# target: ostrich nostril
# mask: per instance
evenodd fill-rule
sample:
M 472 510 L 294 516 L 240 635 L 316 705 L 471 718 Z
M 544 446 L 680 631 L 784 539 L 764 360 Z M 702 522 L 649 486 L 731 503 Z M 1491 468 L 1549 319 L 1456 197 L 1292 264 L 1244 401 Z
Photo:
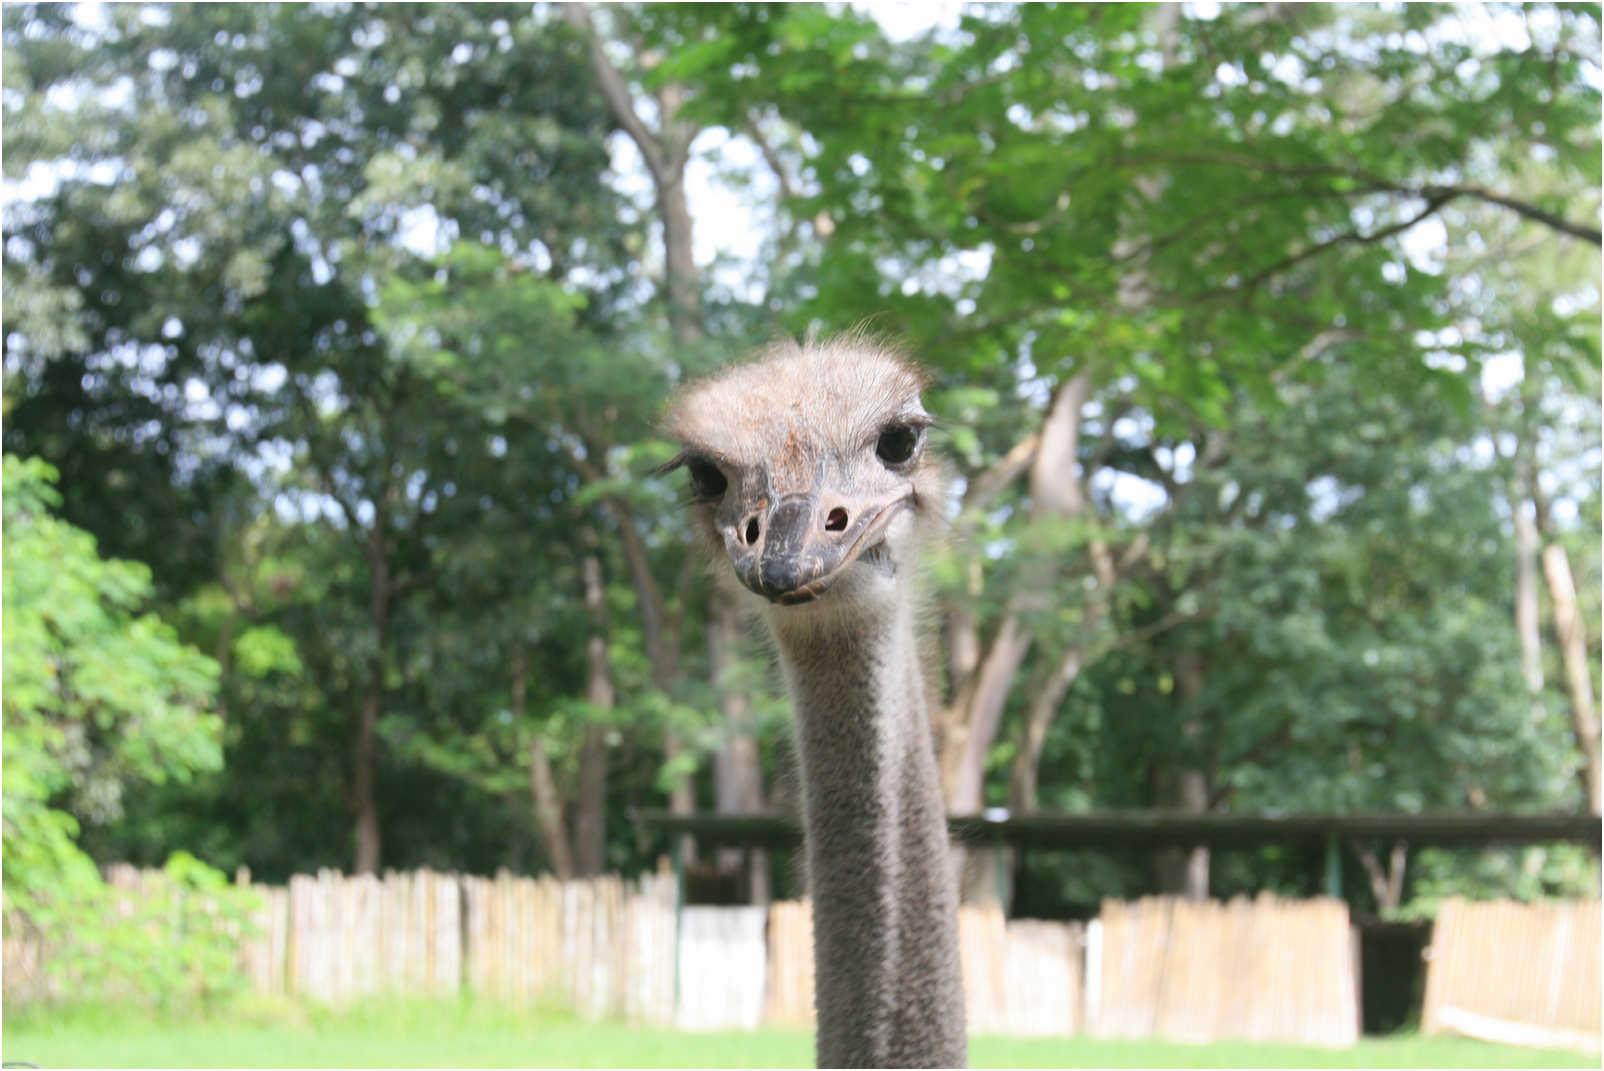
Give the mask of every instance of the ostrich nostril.
M 825 530 L 835 532 L 844 531 L 848 523 L 848 515 L 845 509 L 838 507 L 830 511 L 826 519 Z
M 758 519 L 754 516 L 748 520 L 744 530 L 744 537 L 745 541 L 749 546 L 755 544 L 760 534 L 760 527 Z

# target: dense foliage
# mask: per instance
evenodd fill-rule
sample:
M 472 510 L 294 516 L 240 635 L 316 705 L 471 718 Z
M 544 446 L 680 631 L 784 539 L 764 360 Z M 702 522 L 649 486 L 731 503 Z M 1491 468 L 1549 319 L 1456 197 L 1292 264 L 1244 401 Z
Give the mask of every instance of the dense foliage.
M 40 967 L 42 976 L 13 982 L 47 996 L 124 1001 L 133 998 L 193 1002 L 224 994 L 241 981 L 232 938 L 245 920 L 249 899 L 228 889 L 225 877 L 184 851 L 175 851 L 131 914 L 76 842 L 83 823 L 107 827 L 122 818 L 124 796 L 150 784 L 190 783 L 199 775 L 221 771 L 220 723 L 208 709 L 217 687 L 217 664 L 178 639 L 172 627 L 144 608 L 150 597 L 150 571 L 141 564 L 99 558 L 93 537 L 49 515 L 59 500 L 48 464 L 6 457 L 4 472 L 4 782 L 4 900 L 8 937 L 19 927 L 60 950 Z
M 930 563 L 941 763 L 954 809 L 1172 807 L 1201 810 L 1597 809 L 1600 84 L 1598 7 L 983 5 L 915 38 L 896 38 L 855 8 L 765 4 L 572 7 L 154 5 L 8 5 L 5 15 L 5 443 L 6 483 L 6 888 L 9 903 L 83 846 L 98 859 L 158 862 L 177 850 L 271 879 L 325 865 L 580 871 L 648 866 L 668 846 L 631 823 L 636 808 L 795 806 L 783 704 L 752 631 L 721 615 L 681 522 L 682 487 L 648 473 L 669 454 L 653 423 L 675 385 L 774 334 L 873 327 L 908 339 L 936 379 L 929 397 L 954 474 L 952 539 Z M 1356 904 L 1392 909 L 1461 889 L 1534 895 L 1596 884 L 1593 864 L 1565 850 L 1404 856 L 1387 845 L 1348 845 Z M 1321 861 L 1268 852 L 1207 859 L 1032 859 L 1024 875 L 1041 910 L 1159 887 L 1312 889 Z

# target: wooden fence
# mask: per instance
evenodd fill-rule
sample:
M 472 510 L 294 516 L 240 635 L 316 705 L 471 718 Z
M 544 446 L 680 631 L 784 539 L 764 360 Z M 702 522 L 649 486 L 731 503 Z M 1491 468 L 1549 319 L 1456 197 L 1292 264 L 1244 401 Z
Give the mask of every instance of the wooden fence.
M 589 1019 L 617 1018 L 667 1025 L 675 1020 L 676 906 L 673 877 L 655 874 L 630 883 L 613 876 L 565 883 L 548 878 L 469 877 L 425 871 L 387 874 L 382 878 L 325 872 L 292 878 L 287 889 L 260 888 L 268 897 L 254 936 L 243 943 L 242 956 L 257 991 L 291 993 L 334 1004 L 381 992 L 448 996 L 464 991 L 513 1002 L 565 1008 Z
M 1453 1032 L 1501 1043 L 1559 1047 L 1595 1052 L 1601 1051 L 1600 905 L 1597 900 L 1522 904 L 1508 901 L 1472 902 L 1455 899 L 1441 905 L 1430 945 L 1422 1023 L 1425 1033 Z
M 1151 898 L 1129 903 L 1105 902 L 1090 941 L 1087 975 L 1087 1029 L 1094 1036 L 1112 1038 L 1158 1037 L 1197 1043 L 1234 1039 L 1342 1046 L 1353 1044 L 1361 1033 L 1357 943 L 1344 902 L 1332 899 L 1287 902 L 1266 895 L 1253 900 L 1239 898 L 1228 903 Z
M 516 877 L 478 878 L 424 871 L 351 878 L 331 871 L 293 878 L 286 887 L 255 886 L 262 904 L 238 951 L 253 990 L 341 1003 L 384 992 L 443 995 L 465 993 L 570 1011 L 580 1016 L 701 1029 L 751 1028 L 763 1023 L 809 1025 L 813 1022 L 812 914 L 806 902 L 776 903 L 767 908 L 680 907 L 673 878 L 663 872 L 630 882 L 611 876 L 578 883 Z M 1105 903 L 1091 925 L 1006 919 L 995 906 L 966 905 L 960 912 L 960 945 L 969 1028 L 977 1034 L 1161 1037 L 1194 1042 L 1236 1039 L 1346 1046 L 1360 1033 L 1357 942 L 1342 901 L 1289 901 L 1265 896 L 1222 903 L 1155 899 Z M 1541 905 L 1455 903 L 1445 904 L 1434 938 L 1425 1009 L 1426 1031 L 1452 1030 L 1501 1040 L 1597 1049 L 1599 1034 L 1599 908 L 1597 902 Z M 50 993 L 37 984 L 51 955 L 11 927 L 5 943 L 5 997 L 20 1004 Z M 135 898 L 143 887 L 139 873 L 118 867 L 112 882 Z

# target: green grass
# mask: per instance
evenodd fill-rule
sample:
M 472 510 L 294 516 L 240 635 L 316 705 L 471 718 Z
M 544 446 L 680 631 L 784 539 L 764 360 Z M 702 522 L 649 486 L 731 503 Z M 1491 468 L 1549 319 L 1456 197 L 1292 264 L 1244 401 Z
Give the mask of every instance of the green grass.
M 81 1010 L 51 1016 L 36 1012 L 8 1016 L 3 1031 L 3 1060 L 47 1067 L 386 1066 L 533 1067 L 811 1067 L 813 1042 L 807 1031 L 768 1029 L 750 1033 L 692 1033 L 579 1023 L 557 1016 L 450 1002 L 359 1007 L 342 1013 L 289 1005 L 244 1005 L 223 1016 L 157 1021 L 124 1012 Z M 1366 1040 L 1353 1049 L 1337 1051 L 1286 1045 L 1227 1044 L 1195 1046 L 1149 1042 L 1105 1042 L 1082 1039 L 1018 1039 L 979 1037 L 971 1045 L 972 1064 L 986 1067 L 1600 1067 L 1599 1060 L 1574 1053 L 1507 1048 L 1458 1039 L 1402 1036 Z

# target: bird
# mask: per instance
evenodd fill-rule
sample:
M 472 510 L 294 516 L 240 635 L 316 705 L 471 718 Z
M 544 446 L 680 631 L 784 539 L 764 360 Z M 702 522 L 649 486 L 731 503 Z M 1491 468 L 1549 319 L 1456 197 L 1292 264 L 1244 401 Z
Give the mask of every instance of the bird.
M 818 1067 L 966 1067 L 967 1048 L 958 936 L 958 895 L 920 657 L 918 558 L 942 523 L 943 467 L 928 443 L 933 419 L 921 401 L 930 378 L 895 344 L 858 333 L 830 338 L 780 341 L 679 391 L 666 410 L 665 432 L 681 449 L 662 469 L 688 471 L 694 529 L 712 557 L 721 597 L 740 597 L 765 620 L 792 705 L 802 788 L 804 849 L 814 906 L 816 1053 Z

